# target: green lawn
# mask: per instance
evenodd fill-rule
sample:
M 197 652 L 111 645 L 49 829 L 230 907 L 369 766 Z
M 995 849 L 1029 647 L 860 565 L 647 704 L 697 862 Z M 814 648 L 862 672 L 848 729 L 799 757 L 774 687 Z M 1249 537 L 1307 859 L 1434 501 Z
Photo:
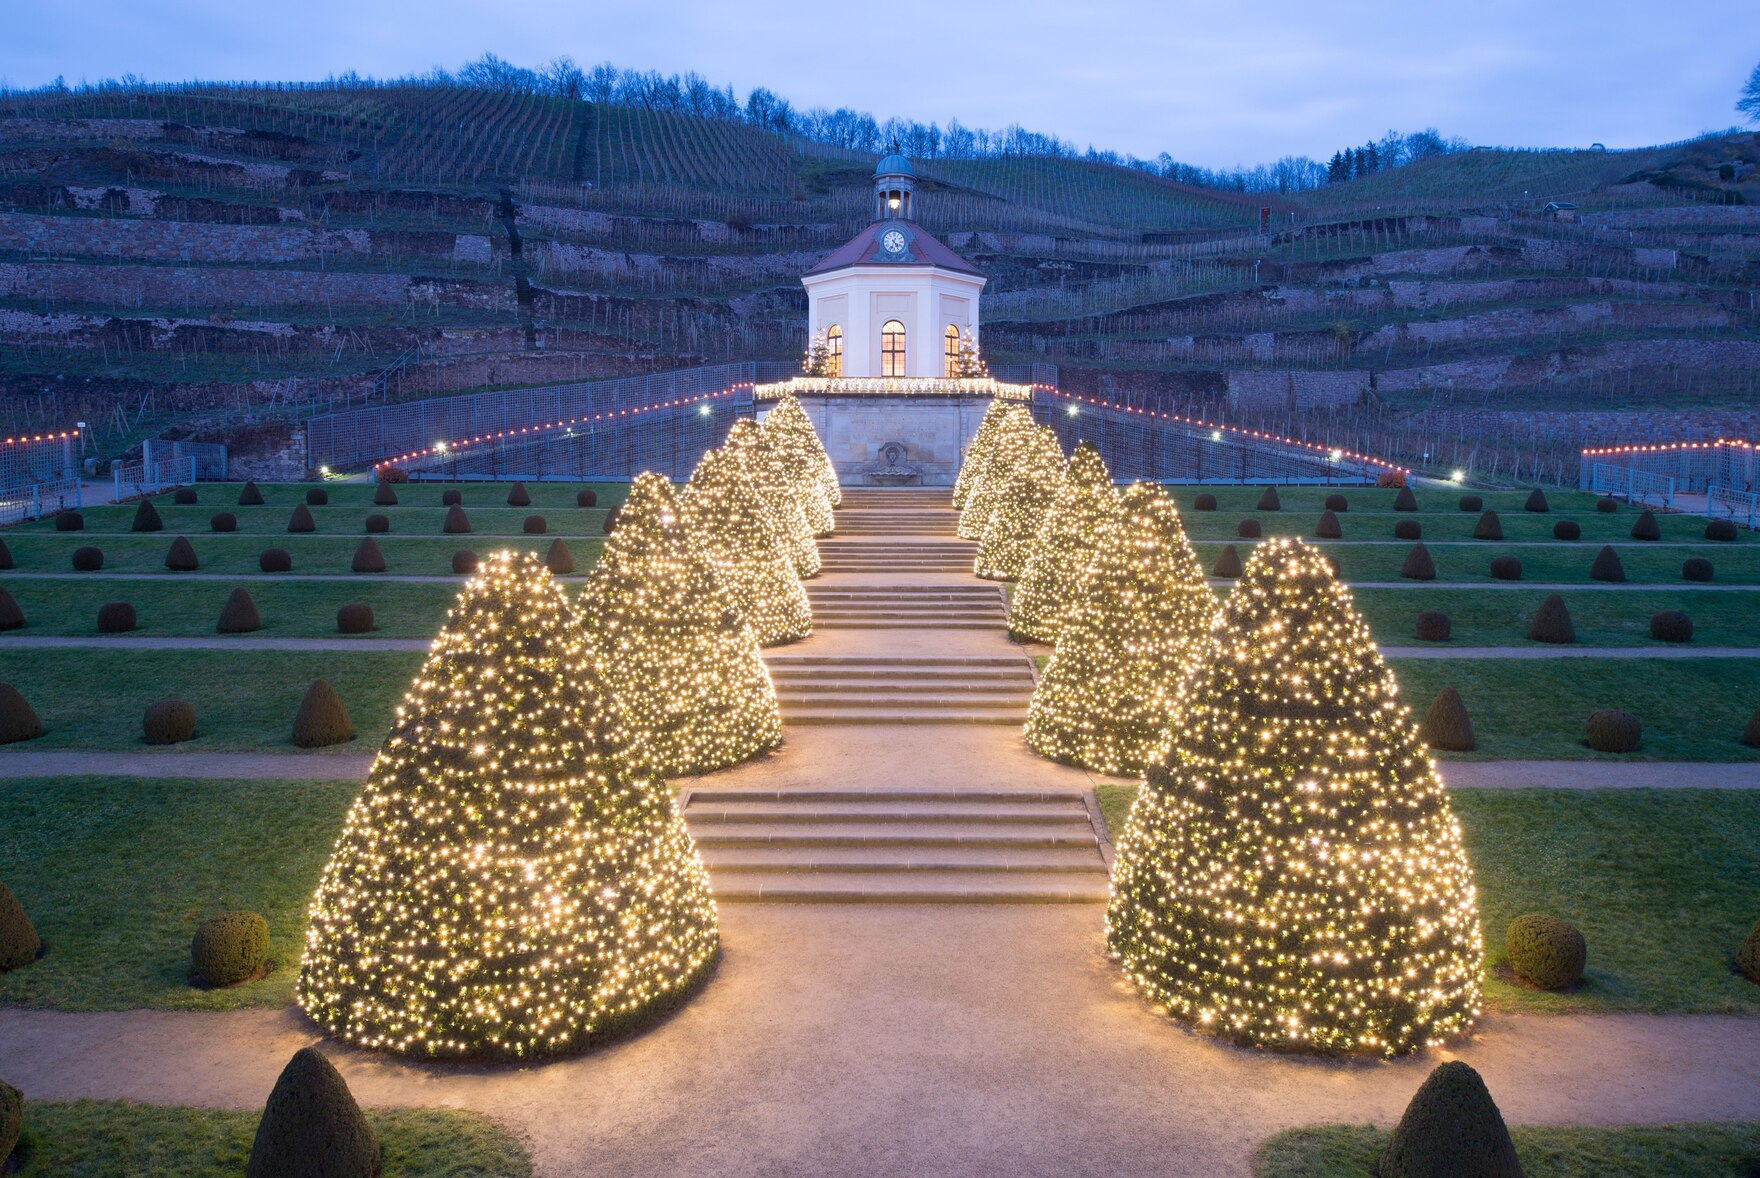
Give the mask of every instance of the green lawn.
M 1608 515 L 1593 511 L 1527 513 L 1518 506 L 1497 511 L 1506 542 L 1564 545 L 1554 538 L 1554 525 L 1561 520 L 1574 520 L 1581 529 L 1580 543 L 1625 545 L 1643 543 L 1688 544 L 1700 546 L 1709 553 L 1760 544 L 1760 536 L 1743 529 L 1735 541 L 1713 542 L 1704 540 L 1705 517 L 1681 514 L 1658 514 L 1661 541 L 1637 542 L 1630 533 L 1638 515 L 1630 510 Z M 1475 540 L 1473 534 L 1481 513 L 1455 511 L 1451 501 L 1446 509 L 1413 513 L 1353 509 L 1338 515 L 1343 540 L 1349 541 L 1393 541 L 1395 523 L 1404 519 L 1419 522 L 1426 543 L 1472 541 L 1476 547 L 1492 548 L 1496 542 Z M 1243 510 L 1194 511 L 1188 507 L 1190 497 L 1175 491 L 1184 525 L 1195 540 L 1234 541 L 1241 519 L 1256 518 L 1267 535 L 1290 535 L 1313 539 L 1321 510 L 1317 504 L 1307 510 L 1285 509 L 1275 512 L 1259 512 L 1250 505 Z M 285 512 L 276 521 L 275 527 L 284 526 Z
M 1515 1126 L 1510 1131 L 1527 1178 L 1603 1178 L 1612 1174 L 1630 1178 L 1746 1178 L 1760 1171 L 1760 1123 L 1715 1123 L 1646 1126 L 1590 1127 Z M 1267 1140 L 1259 1149 L 1254 1172 L 1261 1178 L 1373 1178 L 1391 1131 L 1359 1125 L 1324 1125 L 1286 1131 Z
M 1522 563 L 1523 580 L 1532 582 L 1595 585 L 1588 574 L 1600 548 L 1592 544 L 1559 544 L 1531 549 L 1487 542 L 1469 545 L 1427 546 L 1441 582 L 1498 583 L 1489 572 L 1493 557 L 1513 555 Z M 1681 577 L 1681 566 L 1688 557 L 1701 556 L 1712 561 L 1716 584 L 1760 585 L 1760 545 L 1671 545 L 1645 544 L 1629 540 L 1615 545 L 1629 584 L 1692 585 Z M 1421 582 L 1405 582 L 1399 572 L 1410 545 L 1353 543 L 1347 540 L 1320 543 L 1337 561 L 1341 576 L 1349 582 L 1395 582 L 1419 586 Z M 1223 541 L 1199 541 L 1193 544 L 1202 567 L 1211 569 L 1222 549 Z M 1244 562 L 1251 557 L 1251 541 L 1231 541 Z
M 1760 792 L 1706 790 L 1455 790 L 1451 791 L 1478 882 L 1488 961 L 1487 999 L 1496 1008 L 1536 1012 L 1595 1011 L 1760 1011 L 1760 990 L 1732 968 L 1733 951 L 1760 916 Z M 1501 980 L 1504 931 L 1514 917 L 1539 910 L 1577 923 L 1590 946 L 1584 985 L 1570 994 L 1539 993 Z M 1099 786 L 1098 797 L 1109 831 L 1121 830 L 1138 787 L 1119 784 Z
M 1702 592 L 1662 589 L 1624 592 L 1562 590 L 1580 645 L 1672 647 L 1650 638 L 1649 621 L 1653 613 L 1670 608 L 1684 612 L 1694 621 L 1693 646 L 1760 647 L 1760 595 L 1744 592 Z M 1427 646 L 1413 635 L 1417 614 L 1435 609 L 1449 614 L 1454 629 L 1449 643 L 1437 646 L 1523 646 L 1545 648 L 1526 637 L 1531 618 L 1549 592 L 1543 590 L 1409 589 L 1353 589 L 1353 599 L 1381 644 Z
M 309 534 L 262 536 L 203 533 L 187 534 L 200 562 L 199 572 L 235 575 L 242 581 L 273 582 L 282 575 L 262 573 L 258 560 L 265 549 L 278 546 L 290 553 L 293 574 L 351 575 L 353 557 L 365 534 L 335 535 Z M 177 533 L 98 537 L 87 533 L 5 535 L 18 572 L 72 573 L 71 555 L 77 547 L 96 546 L 104 553 L 103 569 L 97 572 L 55 581 L 55 586 L 100 579 L 107 573 L 152 574 L 169 582 L 188 579 L 165 568 L 165 555 Z M 387 575 L 452 576 L 453 553 L 468 548 L 482 555 L 505 548 L 545 555 L 557 535 L 494 535 L 481 532 L 442 538 L 437 529 L 426 535 L 379 534 L 372 538 L 385 558 Z M 586 572 L 596 560 L 603 541 L 597 527 L 585 538 L 564 540 L 574 557 L 578 572 Z M 31 591 L 32 580 L 0 576 L 0 582 L 19 598 Z
M 1319 515 L 1329 494 L 1343 494 L 1349 500 L 1349 515 L 1391 511 L 1399 490 L 1361 486 L 1279 486 L 1278 491 L 1283 514 Z M 1529 490 L 1490 491 L 1467 487 L 1413 487 L 1420 511 L 1400 514 L 1427 517 L 1444 514 L 1458 514 L 1459 497 L 1469 494 L 1481 497 L 1485 507 L 1503 514 L 1522 513 Z M 1201 485 L 1167 484 L 1167 489 L 1183 513 L 1196 514 L 1191 506 L 1197 494 L 1210 493 L 1218 502 L 1217 515 L 1259 514 L 1255 508 L 1266 485 Z M 1596 497 L 1586 493 L 1547 488 L 1546 492 L 1552 516 L 1565 515 L 1576 517 L 1595 513 Z M 1639 509 L 1622 503 L 1614 518 L 1625 518 L 1627 529 Z
M 168 1178 L 235 1178 L 244 1171 L 260 1115 L 259 1111 L 149 1105 L 117 1101 L 48 1102 L 27 1100 L 24 1137 L 16 1155 L 19 1178 L 111 1178 L 116 1175 L 159 1175 Z M 489 1119 L 473 1112 L 437 1109 L 369 1109 L 365 1112 L 383 1147 L 383 1178 L 524 1178 L 532 1173 L 531 1159 L 515 1137 Z

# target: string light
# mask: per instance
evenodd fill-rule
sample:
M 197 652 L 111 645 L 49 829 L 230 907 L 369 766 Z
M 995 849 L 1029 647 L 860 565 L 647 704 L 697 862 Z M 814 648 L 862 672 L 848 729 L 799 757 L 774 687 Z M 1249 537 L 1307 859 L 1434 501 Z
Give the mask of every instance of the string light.
M 770 410 L 760 428 L 763 437 L 780 464 L 782 473 L 805 516 L 808 528 L 814 537 L 832 533 L 835 528 L 833 505 L 827 492 L 820 460 L 823 450 L 817 447 L 817 438 L 810 421 L 792 397 Z M 791 404 L 797 412 L 786 411 Z
M 1030 401 L 1035 391 L 1048 386 L 1002 382 L 989 377 L 946 378 L 874 377 L 819 377 L 802 375 L 785 381 L 754 385 L 753 395 L 756 401 L 776 400 L 793 395 L 919 396 L 976 396 L 1022 402 Z
M 962 538 L 980 541 L 1005 489 L 1010 471 L 1029 447 L 1035 427 L 1027 410 L 1018 404 L 1010 404 L 1005 409 L 994 439 L 985 453 L 977 458 L 978 467 L 958 522 L 957 533 Z
M 1729 448 L 1748 451 L 1756 450 L 1756 443 L 1737 439 L 1720 438 L 1713 441 L 1642 444 L 1630 444 L 1613 447 L 1582 449 L 1581 456 L 1588 457 L 1640 453 L 1660 453 Z
M 815 577 L 821 568 L 820 555 L 797 488 L 790 479 L 777 449 L 758 423 L 751 419 L 741 419 L 731 427 L 723 448 L 747 465 L 752 486 L 761 498 L 764 510 L 781 541 L 797 575 L 801 577 Z
M 1025 566 L 1037 533 L 1061 491 L 1066 465 L 1057 434 L 1046 426 L 1036 426 L 1025 432 L 1020 456 L 1009 469 L 1003 491 L 987 523 L 974 562 L 975 575 L 994 580 L 1018 580 Z
M 1175 706 L 1177 687 L 1206 651 L 1218 607 L 1170 497 L 1157 485 L 1136 482 L 1124 490 L 1116 520 L 1097 540 L 1097 557 L 1083 581 L 1031 703 L 1025 728 L 1026 741 L 1043 756 L 1109 774 L 1139 771 L 1157 751 Z
M 1007 403 L 999 399 L 991 399 L 958 471 L 952 497 L 952 504 L 955 510 L 963 509 L 983 463 L 995 444 L 1002 427 L 1002 421 L 1007 409 Z
M 1121 504 L 1101 455 L 1090 443 L 1079 443 L 1068 462 L 1061 492 L 1032 542 L 1030 554 L 1012 597 L 1008 618 L 1009 630 L 1018 638 L 1053 644 L 1097 553 L 1099 541 L 1118 515 Z
M 1117 846 L 1108 919 L 1108 946 L 1141 992 L 1177 1017 L 1234 1040 L 1279 1048 L 1394 1055 L 1441 1043 L 1469 1027 L 1479 1013 L 1483 949 L 1474 888 L 1456 819 L 1392 673 L 1378 655 L 1371 634 L 1320 550 L 1298 539 L 1262 542 L 1229 597 L 1211 656 L 1187 684 L 1165 747 L 1150 770 Z
M 356 1045 L 418 1057 L 521 1059 L 580 1049 L 598 1035 L 663 1009 L 699 978 L 718 950 L 717 915 L 706 870 L 663 782 L 653 773 L 606 689 L 597 660 L 587 651 L 581 617 L 535 555 L 502 551 L 490 557 L 461 593 L 401 706 L 362 793 L 352 807 L 314 897 L 295 997 L 325 1030 Z
M 763 647 L 802 638 L 812 631 L 811 611 L 805 591 L 748 466 L 741 456 L 724 447 L 706 452 L 679 499 L 687 528 L 700 537 L 718 580 Z
M 779 446 L 792 462 L 799 462 L 817 479 L 830 506 L 840 506 L 842 499 L 839 478 L 810 418 L 797 399 L 792 394 L 783 397 L 768 413 L 764 423 L 765 429 L 774 433 Z
M 781 743 L 781 723 L 776 693 L 755 636 L 718 581 L 701 539 L 685 526 L 672 486 L 664 476 L 646 471 L 636 477 L 585 588 L 583 602 L 590 650 L 620 711 L 661 775 L 698 774 L 737 763 Z

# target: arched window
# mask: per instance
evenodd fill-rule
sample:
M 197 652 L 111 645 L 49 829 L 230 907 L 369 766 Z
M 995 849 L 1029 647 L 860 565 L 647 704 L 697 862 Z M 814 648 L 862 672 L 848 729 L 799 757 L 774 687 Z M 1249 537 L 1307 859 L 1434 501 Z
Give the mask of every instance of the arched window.
M 906 346 L 904 325 L 899 320 L 889 320 L 882 326 L 881 339 L 882 377 L 906 377 Z
M 841 377 L 842 373 L 843 339 L 843 333 L 840 325 L 832 324 L 829 328 L 827 334 L 827 354 L 830 377 Z
M 949 378 L 957 377 L 959 371 L 962 342 L 962 333 L 956 324 L 949 324 L 944 333 L 945 376 Z

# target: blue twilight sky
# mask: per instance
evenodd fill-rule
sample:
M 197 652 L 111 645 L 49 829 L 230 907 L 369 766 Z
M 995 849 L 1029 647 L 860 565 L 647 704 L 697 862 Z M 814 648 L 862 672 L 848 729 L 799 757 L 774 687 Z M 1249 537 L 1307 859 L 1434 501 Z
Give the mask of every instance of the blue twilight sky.
M 566 53 L 585 66 L 608 59 L 621 67 L 698 73 L 740 92 L 766 85 L 802 107 L 844 105 L 872 113 L 996 128 L 1012 123 L 1094 146 L 1216 167 L 1305 153 L 1317 158 L 1388 131 L 1432 127 L 1478 144 L 1635 146 L 1669 141 L 1736 124 L 1736 92 L 1760 58 L 1760 0 L 1252 0 L 893 0 L 883 5 L 704 0 L 515 0 L 5 0 L 0 5 L 0 80 L 16 87 L 134 73 L 149 79 L 310 79 L 350 70 L 381 76 L 458 65 L 486 50 L 526 66 Z

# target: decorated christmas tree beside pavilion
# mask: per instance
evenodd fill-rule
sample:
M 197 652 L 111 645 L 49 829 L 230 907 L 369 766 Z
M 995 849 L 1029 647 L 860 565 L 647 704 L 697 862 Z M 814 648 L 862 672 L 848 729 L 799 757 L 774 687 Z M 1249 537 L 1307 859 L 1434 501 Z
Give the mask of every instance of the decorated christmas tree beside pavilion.
M 1009 404 L 1000 398 L 992 398 L 968 447 L 956 477 L 951 503 L 956 511 L 963 509 L 968 499 L 972 487 L 976 482 L 988 455 L 994 447 Z
M 1067 464 L 1061 491 L 1034 538 L 1010 604 L 1008 626 L 1016 638 L 1049 643 L 1054 642 L 1098 551 L 1101 538 L 1119 513 L 1119 498 L 1102 458 L 1094 447 L 1085 442 L 1078 445 Z
M 774 442 L 753 419 L 743 419 L 732 424 L 723 449 L 745 463 L 761 504 L 782 544 L 797 575 L 804 578 L 818 575 L 821 563 L 812 527 L 808 522 L 802 501 L 802 489 L 791 480 Z
M 1142 993 L 1186 1021 L 1238 1041 L 1281 1048 L 1394 1055 L 1441 1043 L 1471 1025 L 1479 1010 L 1483 952 L 1474 885 L 1459 826 L 1392 673 L 1321 551 L 1297 539 L 1261 543 L 1227 602 L 1213 655 L 1189 682 L 1163 754 L 1151 768 L 1119 841 L 1108 921 L 1109 947 Z
M 687 487 L 678 495 L 687 528 L 701 541 L 719 582 L 762 647 L 806 637 L 812 631 L 811 605 L 747 465 L 738 454 L 720 447 L 703 455 Z
M 1062 489 L 1066 464 L 1057 435 L 1048 426 L 1033 426 L 1018 460 L 1011 466 L 1003 491 L 984 530 L 974 562 L 975 575 L 986 579 L 1017 580 L 1022 574 L 1039 531 Z
M 840 481 L 835 469 L 809 416 L 793 394 L 781 397 L 765 418 L 764 427 L 774 433 L 784 453 L 797 457 L 791 460 L 801 461 L 806 472 L 817 480 L 830 506 L 837 507 L 842 501 Z
M 956 534 L 966 539 L 981 540 L 1007 486 L 1010 473 L 1034 444 L 1035 425 L 1026 409 L 1016 403 L 1005 408 L 996 428 L 993 440 L 977 460 L 979 464 L 961 511 Z

